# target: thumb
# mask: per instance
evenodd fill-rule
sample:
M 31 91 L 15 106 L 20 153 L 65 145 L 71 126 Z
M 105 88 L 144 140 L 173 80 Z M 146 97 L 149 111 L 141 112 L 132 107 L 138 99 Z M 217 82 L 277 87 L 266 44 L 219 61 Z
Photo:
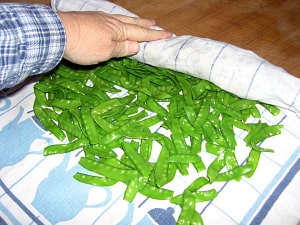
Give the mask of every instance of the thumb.
M 115 47 L 113 53 L 112 52 L 113 56 L 111 57 L 121 57 L 133 55 L 137 53 L 140 49 L 139 43 L 134 41 L 130 41 L 126 40 L 128 41 L 115 42 Z

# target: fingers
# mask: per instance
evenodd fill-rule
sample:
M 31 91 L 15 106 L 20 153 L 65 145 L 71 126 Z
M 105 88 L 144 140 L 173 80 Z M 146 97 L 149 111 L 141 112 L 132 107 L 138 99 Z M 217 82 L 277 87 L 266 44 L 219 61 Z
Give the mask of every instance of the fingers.
M 167 39 L 172 37 L 172 33 L 168 31 L 160 30 L 156 30 L 143 27 L 130 24 L 124 24 L 123 29 L 123 37 L 119 37 L 122 39 L 120 40 L 130 40 L 140 42 L 146 41 L 150 41 L 162 39 Z
M 124 41 L 120 42 L 116 42 L 114 46 L 114 48 L 112 52 L 112 57 L 121 57 L 133 55 L 137 53 L 140 49 L 139 43 L 134 41 Z
M 123 15 L 117 14 L 113 14 L 112 17 L 119 20 L 124 23 L 137 25 L 140 26 L 149 28 L 150 27 L 155 25 L 155 20 L 150 19 L 146 19 L 135 17 L 131 17 Z
M 172 37 L 172 33 L 167 31 L 161 31 L 163 30 L 158 31 L 153 29 L 149 29 L 150 27 L 155 25 L 155 21 L 151 19 L 144 19 L 136 17 L 130 17 L 122 15 L 116 14 L 114 15 L 110 15 L 114 18 L 117 19 L 122 22 L 123 31 L 123 35 L 119 36 L 119 39 L 122 41 L 126 40 L 141 41 L 150 41 L 160 39 L 164 39 Z

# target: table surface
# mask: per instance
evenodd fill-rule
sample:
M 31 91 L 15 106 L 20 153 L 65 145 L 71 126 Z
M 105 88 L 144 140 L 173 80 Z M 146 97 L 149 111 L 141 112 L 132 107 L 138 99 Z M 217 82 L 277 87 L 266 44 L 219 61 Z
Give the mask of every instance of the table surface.
M 178 35 L 191 35 L 208 38 L 233 44 L 245 49 L 251 50 L 260 56 L 272 63 L 283 68 L 294 76 L 300 77 L 300 0 L 262 0 L 258 1 L 236 0 L 211 0 L 207 1 L 189 0 L 141 0 L 137 1 L 123 0 L 111 0 L 111 2 L 118 4 L 141 17 L 155 19 L 159 26 L 171 31 Z M 50 4 L 50 0 L 19 0 L 19 2 L 30 3 L 39 3 Z M 13 0 L 7 0 L 3 2 L 8 2 Z

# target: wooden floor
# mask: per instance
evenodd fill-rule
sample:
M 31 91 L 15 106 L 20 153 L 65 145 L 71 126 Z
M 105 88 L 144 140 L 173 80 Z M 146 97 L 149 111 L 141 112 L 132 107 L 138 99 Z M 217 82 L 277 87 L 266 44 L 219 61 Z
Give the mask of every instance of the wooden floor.
M 122 6 L 136 14 L 142 17 L 155 19 L 158 25 L 168 30 L 172 31 L 177 35 L 182 35 L 186 34 L 203 37 L 230 43 L 246 49 L 252 50 L 259 55 L 274 64 L 282 67 L 290 73 L 300 78 L 300 0 L 210 0 L 202 1 L 196 0 L 112 0 L 110 1 Z M 26 0 L 18 0 L 21 2 L 28 2 L 32 3 L 36 2 L 49 4 L 50 1 Z

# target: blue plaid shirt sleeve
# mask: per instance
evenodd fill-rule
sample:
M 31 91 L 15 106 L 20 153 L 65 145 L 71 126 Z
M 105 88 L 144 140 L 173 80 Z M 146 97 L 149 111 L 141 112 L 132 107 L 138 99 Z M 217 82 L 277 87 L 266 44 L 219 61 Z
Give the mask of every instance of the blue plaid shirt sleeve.
M 61 61 L 65 49 L 66 39 L 64 27 L 56 13 L 49 7 L 45 5 L 35 4 L 0 3 L 0 90 L 6 88 L 12 87 L 21 82 L 28 76 L 44 73 L 54 68 Z

